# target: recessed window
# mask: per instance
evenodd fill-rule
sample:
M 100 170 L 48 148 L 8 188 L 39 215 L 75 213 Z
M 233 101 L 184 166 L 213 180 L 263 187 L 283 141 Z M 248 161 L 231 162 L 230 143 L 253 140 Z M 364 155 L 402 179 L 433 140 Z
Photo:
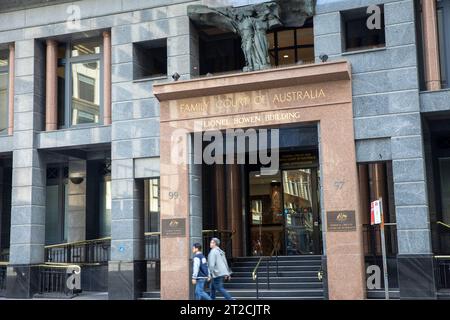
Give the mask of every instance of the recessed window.
M 133 50 L 133 76 L 134 80 L 156 77 L 163 77 L 167 75 L 167 39 L 159 39 L 157 40 L 134 43 Z
M 312 21 L 307 21 L 304 27 L 300 28 L 279 30 L 268 33 L 269 54 L 272 66 L 288 65 L 314 63 L 314 39 Z
M 229 32 L 225 32 L 217 28 L 205 28 L 198 29 L 199 35 L 199 49 L 200 75 L 222 73 L 234 71 L 241 71 L 245 65 L 245 59 L 241 47 L 241 39 L 236 34 Z
M 8 89 L 9 85 L 8 54 L 9 54 L 7 50 L 3 51 L 0 51 L 0 134 L 6 134 L 8 127 Z
M 367 7 L 341 12 L 345 38 L 344 50 L 348 52 L 350 51 L 365 50 L 383 47 L 385 47 L 385 36 L 384 13 L 384 9 L 383 5 L 379 5 L 380 10 L 378 18 L 377 13 L 367 13 Z M 375 21 L 379 22 L 378 26 L 374 22 L 373 27 L 371 22 Z M 367 25 L 369 20 L 370 27 Z
M 102 82 L 101 73 L 102 66 L 101 43 L 100 39 L 89 39 L 87 40 L 60 44 L 58 51 L 58 67 L 57 71 L 58 79 L 58 116 L 59 127 L 67 127 L 85 124 L 95 124 L 100 123 L 102 98 L 101 91 Z

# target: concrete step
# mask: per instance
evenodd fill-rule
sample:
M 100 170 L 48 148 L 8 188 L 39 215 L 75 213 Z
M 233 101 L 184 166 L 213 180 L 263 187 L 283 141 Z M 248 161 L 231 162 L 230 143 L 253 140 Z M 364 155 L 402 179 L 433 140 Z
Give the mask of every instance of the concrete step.
M 442 289 L 437 292 L 437 299 L 440 300 L 450 300 L 450 289 Z
M 367 290 L 367 299 L 377 299 L 384 300 L 385 298 L 385 293 L 384 289 L 379 289 L 381 290 L 375 289 L 377 290 Z M 400 299 L 400 292 L 397 290 L 389 290 L 389 296 L 390 300 L 396 300 Z
M 303 282 L 291 283 L 270 281 L 270 288 L 273 289 L 322 289 L 324 285 L 320 282 Z M 228 290 L 239 289 L 256 289 L 256 283 L 254 280 L 253 282 L 243 283 L 235 283 L 233 282 L 227 283 L 223 286 Z M 267 282 L 263 283 L 259 282 L 259 288 L 263 289 L 267 289 Z
M 321 267 L 321 261 L 309 260 L 301 261 L 295 260 L 291 260 L 293 261 L 278 261 L 278 265 L 279 267 L 284 266 L 314 266 Z M 237 261 L 239 262 L 234 262 L 233 261 L 232 266 L 237 267 L 255 267 L 258 261 Z M 276 261 L 270 260 L 269 263 L 269 267 L 273 267 L 277 265 Z M 263 266 L 267 265 L 267 263 L 264 259 L 259 265 Z
M 269 273 L 270 278 L 278 276 L 279 277 L 313 277 L 317 278 L 317 271 L 279 271 L 278 274 L 274 271 L 271 270 Z M 241 272 L 237 271 L 232 273 L 231 277 L 233 278 L 237 278 L 242 277 L 247 278 L 252 276 L 251 272 L 247 271 L 245 272 Z M 262 272 L 260 271 L 257 273 L 260 278 L 262 278 L 266 277 L 267 273 L 268 272 Z
M 299 265 L 295 266 L 278 266 L 278 271 L 280 272 L 289 271 L 313 271 L 318 272 L 321 268 L 320 266 L 308 265 Z M 235 272 L 248 272 L 252 273 L 254 271 L 255 267 L 256 266 L 234 266 L 234 265 L 230 268 Z M 265 265 L 260 265 L 258 269 L 258 272 L 266 272 L 267 270 L 267 266 Z M 273 271 L 275 272 L 277 270 L 276 266 L 273 265 L 269 265 L 269 271 Z
M 257 299 L 256 299 L 256 295 L 255 297 L 237 296 L 232 296 L 237 300 L 283 300 L 324 300 L 324 298 L 322 297 L 310 296 L 312 297 L 304 296 L 297 296 L 299 297 L 292 296 L 286 297 L 282 296 L 278 297 L 261 297 L 261 296 Z M 222 297 L 216 297 L 216 300 L 226 300 Z
M 323 294 L 323 289 L 272 289 L 269 290 L 265 289 L 259 289 L 259 297 L 269 298 L 292 297 L 312 297 L 323 298 L 324 292 Z M 231 289 L 226 291 L 228 291 L 232 297 L 251 298 L 256 298 L 256 290 L 252 289 L 243 289 L 235 290 Z M 220 293 L 215 294 L 220 296 Z
M 277 277 L 273 276 L 275 277 L 270 277 L 270 281 L 272 282 L 283 283 L 291 283 L 306 282 L 323 283 L 316 277 L 318 276 L 306 277 Z M 232 279 L 230 283 L 252 283 L 255 281 L 251 278 L 251 274 L 247 277 L 232 277 Z M 267 279 L 267 278 L 262 275 L 259 275 L 259 281 L 261 284 L 266 283 Z
M 142 299 L 148 299 L 159 300 L 160 298 L 160 291 L 149 291 L 147 292 L 143 292 L 142 295 Z
M 323 256 L 319 255 L 299 255 L 297 256 L 278 256 L 278 260 L 281 261 L 321 261 Z M 248 257 L 236 257 L 232 259 L 232 262 L 253 261 L 257 261 L 256 262 L 262 257 L 258 256 L 250 256 Z M 271 260 L 274 261 L 276 260 L 276 257 L 271 256 Z M 269 257 L 267 257 L 262 258 L 265 259 Z

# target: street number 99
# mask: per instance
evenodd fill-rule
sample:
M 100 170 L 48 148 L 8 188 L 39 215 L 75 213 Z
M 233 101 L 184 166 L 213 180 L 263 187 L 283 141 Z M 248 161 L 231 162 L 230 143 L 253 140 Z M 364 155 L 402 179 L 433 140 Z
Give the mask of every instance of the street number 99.
M 177 192 L 169 192 L 169 199 L 178 199 L 179 195 L 179 193 Z

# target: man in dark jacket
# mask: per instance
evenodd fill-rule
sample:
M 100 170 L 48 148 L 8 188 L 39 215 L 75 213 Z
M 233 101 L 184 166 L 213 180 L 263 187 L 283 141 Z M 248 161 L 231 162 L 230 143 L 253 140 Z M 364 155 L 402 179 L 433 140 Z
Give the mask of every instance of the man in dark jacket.
M 192 251 L 194 255 L 193 260 L 193 265 L 192 284 L 196 286 L 195 289 L 195 299 L 200 300 L 204 299 L 207 300 L 212 300 L 210 296 L 204 291 L 205 282 L 210 280 L 210 274 L 206 258 L 201 251 L 202 247 L 200 243 L 195 243 L 192 248 Z

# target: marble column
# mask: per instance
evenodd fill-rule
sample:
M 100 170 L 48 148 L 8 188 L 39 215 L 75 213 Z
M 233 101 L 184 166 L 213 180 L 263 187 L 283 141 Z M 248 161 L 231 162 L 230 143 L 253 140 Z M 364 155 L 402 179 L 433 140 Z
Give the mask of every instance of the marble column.
M 134 163 L 133 159 L 122 159 L 112 158 L 112 165 L 111 179 L 112 186 L 111 239 L 111 257 L 108 268 L 108 292 L 110 300 L 133 300 L 139 298 L 141 294 L 146 288 L 146 280 L 145 276 L 146 264 L 144 253 L 144 182 L 134 179 Z
M 425 81 L 427 90 L 435 91 L 441 89 L 440 67 L 439 56 L 439 46 L 437 22 L 436 9 L 436 0 L 423 0 L 422 3 L 423 28 L 424 50 L 425 74 Z
M 14 87 L 15 65 L 15 46 L 16 45 L 12 44 L 9 47 L 9 78 L 8 101 L 8 135 L 12 135 L 13 134 L 14 122 Z
M 103 98 L 104 116 L 103 125 L 111 125 L 111 33 L 106 30 L 103 34 L 103 94 Z
M 37 41 L 30 39 L 15 42 L 17 54 L 15 60 L 16 70 L 32 70 L 32 75 L 15 75 L 15 123 L 13 139 L 14 147 L 13 155 L 10 244 L 10 259 L 7 274 L 7 288 L 6 297 L 11 298 L 31 298 L 36 291 L 38 272 L 36 265 L 44 262 L 45 226 L 46 163 L 44 157 L 38 150 L 37 136 L 36 132 L 42 130 L 41 122 L 32 120 L 43 117 L 42 98 L 45 93 L 43 83 L 38 79 L 45 74 L 45 48 Z
M 46 126 L 45 124 L 46 131 L 55 130 L 57 129 L 57 121 L 58 117 L 57 106 L 57 52 L 58 48 L 57 46 L 57 42 L 53 40 L 47 40 L 46 57 Z

